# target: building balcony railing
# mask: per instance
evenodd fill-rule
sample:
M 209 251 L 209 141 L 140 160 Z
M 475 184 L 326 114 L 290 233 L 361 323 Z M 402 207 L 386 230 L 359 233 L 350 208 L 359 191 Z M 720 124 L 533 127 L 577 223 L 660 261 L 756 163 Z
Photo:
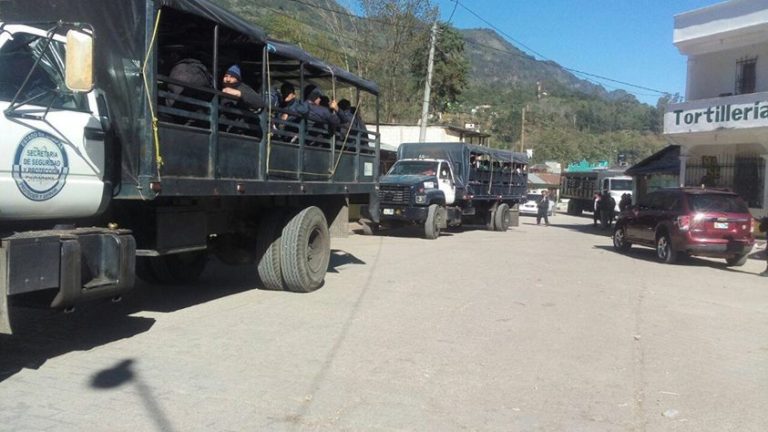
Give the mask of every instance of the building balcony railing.
M 768 127 L 768 92 L 755 93 L 713 98 L 696 100 L 670 105 L 664 116 L 664 135 L 676 135 L 729 130 L 742 130 Z

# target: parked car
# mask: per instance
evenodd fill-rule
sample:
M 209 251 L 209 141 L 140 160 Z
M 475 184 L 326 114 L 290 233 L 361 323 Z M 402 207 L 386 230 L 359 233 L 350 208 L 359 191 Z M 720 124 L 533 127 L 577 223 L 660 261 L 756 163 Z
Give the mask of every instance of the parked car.
M 520 215 L 537 215 L 538 211 L 538 203 L 541 199 L 541 193 L 528 193 L 527 196 L 526 201 L 520 205 L 519 209 Z M 548 214 L 548 216 L 552 216 L 555 211 L 555 203 L 550 199 Z
M 745 202 L 734 193 L 710 189 L 681 188 L 659 190 L 650 193 L 641 199 L 638 204 L 621 213 L 616 223 L 613 235 L 613 244 L 618 251 L 626 251 L 634 244 L 656 248 L 656 257 L 662 262 L 673 263 L 681 254 L 719 258 L 724 258 L 729 266 L 740 266 L 744 264 L 755 242 L 752 232 L 752 217 Z

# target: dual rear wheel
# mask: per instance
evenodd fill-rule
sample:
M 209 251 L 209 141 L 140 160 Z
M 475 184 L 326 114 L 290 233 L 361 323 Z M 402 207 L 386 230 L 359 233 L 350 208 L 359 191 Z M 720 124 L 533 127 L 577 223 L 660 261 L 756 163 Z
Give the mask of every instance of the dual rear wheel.
M 262 218 L 257 229 L 257 237 L 254 246 L 237 254 L 238 258 L 246 252 L 251 253 L 257 266 L 257 271 L 264 288 L 272 290 L 286 290 L 296 292 L 310 292 L 322 286 L 330 260 L 330 233 L 325 215 L 319 207 L 311 206 L 296 212 L 291 212 L 281 209 L 274 209 Z M 154 257 L 138 257 L 136 264 L 137 275 L 148 282 L 173 285 L 191 283 L 201 275 L 208 259 L 207 251 L 194 252 Z M 231 253 L 225 256 L 235 256 Z
M 272 290 L 286 290 L 296 292 L 311 292 L 320 287 L 323 283 L 330 259 L 330 234 L 324 213 L 316 206 L 306 208 L 295 214 L 276 211 L 266 216 L 260 225 L 257 246 L 257 254 L 259 258 L 257 264 L 258 273 L 265 288 Z

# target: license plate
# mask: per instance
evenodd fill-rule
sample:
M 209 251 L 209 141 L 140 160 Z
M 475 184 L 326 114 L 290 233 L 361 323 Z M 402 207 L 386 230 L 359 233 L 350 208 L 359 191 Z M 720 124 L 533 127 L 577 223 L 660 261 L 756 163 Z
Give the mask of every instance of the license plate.
M 728 229 L 728 225 L 730 225 L 726 222 L 714 222 L 714 228 L 717 229 Z
M 383 210 L 383 214 L 386 215 L 393 215 L 394 213 L 394 209 L 388 208 L 384 208 Z

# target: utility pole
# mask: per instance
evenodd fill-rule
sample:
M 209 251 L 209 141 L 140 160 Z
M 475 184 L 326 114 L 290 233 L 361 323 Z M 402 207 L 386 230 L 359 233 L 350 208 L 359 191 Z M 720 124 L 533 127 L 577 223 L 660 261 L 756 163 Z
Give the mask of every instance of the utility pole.
M 524 105 L 522 110 L 521 123 L 521 140 L 520 153 L 525 152 L 524 146 L 525 140 L 525 116 L 528 105 Z
M 422 109 L 421 124 L 419 142 L 425 142 L 426 138 L 426 131 L 428 119 L 429 106 L 429 102 L 431 95 L 431 86 L 433 71 L 434 56 L 437 36 L 437 21 L 435 21 L 432 27 L 431 38 L 431 43 L 428 60 L 427 80 L 425 84 L 424 97 Z

